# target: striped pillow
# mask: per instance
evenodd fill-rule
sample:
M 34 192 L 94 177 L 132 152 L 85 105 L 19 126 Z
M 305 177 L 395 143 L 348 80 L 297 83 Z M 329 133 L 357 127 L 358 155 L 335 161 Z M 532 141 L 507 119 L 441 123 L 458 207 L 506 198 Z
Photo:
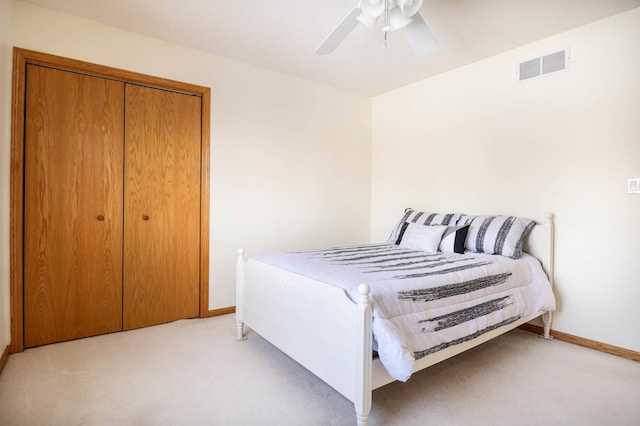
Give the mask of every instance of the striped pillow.
M 502 255 L 510 258 L 517 259 L 521 257 L 525 237 L 536 224 L 534 220 L 526 218 L 522 218 L 511 216 L 494 216 L 483 215 L 479 216 L 463 216 L 460 221 L 461 224 L 466 224 L 470 225 L 465 245 L 466 249 L 472 252 Z
M 459 213 L 451 214 L 427 213 L 407 208 L 399 222 L 392 231 L 388 241 L 389 242 L 397 244 L 399 243 L 400 231 L 405 222 L 412 223 L 416 223 L 422 225 L 442 225 L 455 226 L 461 216 Z

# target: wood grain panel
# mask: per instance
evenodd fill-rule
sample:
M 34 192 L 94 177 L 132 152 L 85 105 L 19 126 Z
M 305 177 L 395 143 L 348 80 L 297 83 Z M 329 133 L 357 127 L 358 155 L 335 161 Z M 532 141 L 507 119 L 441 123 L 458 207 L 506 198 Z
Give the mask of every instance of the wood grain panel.
M 196 96 L 127 84 L 126 91 L 124 224 L 125 228 L 124 247 L 124 330 L 199 316 L 200 258 L 201 99 Z
M 14 353 L 24 351 L 24 253 L 24 240 L 25 140 L 25 122 L 26 72 L 27 64 L 38 65 L 116 80 L 186 93 L 192 93 L 201 97 L 201 158 L 200 201 L 200 315 L 205 318 L 208 314 L 209 242 L 209 145 L 211 88 L 204 87 L 77 60 L 14 47 L 12 102 L 11 147 L 11 172 L 10 186 L 11 190 L 10 211 L 10 294 L 11 316 L 11 339 L 10 352 Z
M 122 227 L 124 83 L 33 65 L 28 65 L 26 88 L 24 230 L 24 341 L 26 347 L 122 330 Z

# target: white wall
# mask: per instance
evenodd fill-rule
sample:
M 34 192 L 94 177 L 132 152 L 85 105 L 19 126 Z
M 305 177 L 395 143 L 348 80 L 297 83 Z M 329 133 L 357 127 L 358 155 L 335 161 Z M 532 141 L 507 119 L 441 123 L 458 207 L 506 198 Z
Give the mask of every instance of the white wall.
M 370 228 L 370 181 L 371 99 L 157 40 L 20 2 L 13 2 L 13 42 L 15 46 L 210 87 L 212 91 L 211 127 L 211 168 L 210 309 L 235 306 L 235 264 L 237 248 L 244 247 L 250 255 L 272 250 L 358 243 L 368 239 Z M 2 253 L 8 253 L 8 243 L 2 238 Z M 8 196 L 3 192 L 2 206 L 8 205 Z M 3 185 L 8 173 L 8 169 L 3 168 Z M 2 120 L 7 121 L 8 112 L 3 109 Z M 7 297 L 8 290 L 3 287 L 1 298 Z
M 10 45 L 212 87 L 211 144 L 211 241 L 210 310 L 234 305 L 234 267 L 236 248 L 245 247 L 250 255 L 275 249 L 306 248 L 384 240 L 404 207 L 473 213 L 507 213 L 542 218 L 545 210 L 557 213 L 557 291 L 559 307 L 554 326 L 557 330 L 638 351 L 640 347 L 640 309 L 640 265 L 636 241 L 640 241 L 640 196 L 626 195 L 626 177 L 640 176 L 640 9 L 594 23 L 370 99 L 22 3 L 0 0 L 0 93 L 10 93 Z M 3 95 L 0 108 L 0 349 L 9 343 L 8 209 L 9 201 L 9 98 Z M 568 46 L 572 47 L 571 71 L 524 84 L 515 83 L 515 62 Z
M 0 354 L 10 343 L 10 317 L 9 246 L 9 197 L 10 189 L 9 184 L 10 156 L 11 91 L 12 52 L 11 39 L 11 20 L 12 0 L 0 0 L 0 95 L 0 144 L 0 272 Z
M 502 213 L 543 219 L 545 210 L 556 213 L 556 291 L 560 306 L 553 326 L 557 330 L 640 352 L 640 267 L 638 243 L 640 239 L 640 195 L 626 194 L 627 177 L 640 177 L 640 9 L 636 9 L 437 76 L 373 98 L 372 193 L 372 241 L 385 239 L 404 208 L 409 206 L 430 211 L 460 211 L 472 214 Z M 515 80 L 516 62 L 568 47 L 572 50 L 570 71 L 519 84 Z

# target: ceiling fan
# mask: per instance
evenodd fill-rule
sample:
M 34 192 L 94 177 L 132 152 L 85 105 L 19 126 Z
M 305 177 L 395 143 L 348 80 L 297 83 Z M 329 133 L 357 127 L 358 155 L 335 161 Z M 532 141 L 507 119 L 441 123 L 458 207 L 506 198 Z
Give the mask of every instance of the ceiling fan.
M 401 29 L 418 57 L 425 57 L 437 50 L 437 45 L 429 29 L 420 15 L 419 10 L 424 0 L 361 0 L 355 6 L 351 12 L 344 18 L 314 52 L 320 55 L 326 55 L 332 53 L 352 31 L 360 23 L 372 28 L 376 27 L 378 22 L 382 17 L 383 46 L 386 50 L 389 32 Z

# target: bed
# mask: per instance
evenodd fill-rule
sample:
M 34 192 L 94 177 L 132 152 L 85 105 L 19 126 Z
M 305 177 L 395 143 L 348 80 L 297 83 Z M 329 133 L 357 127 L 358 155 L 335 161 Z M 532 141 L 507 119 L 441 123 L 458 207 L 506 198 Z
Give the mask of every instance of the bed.
M 542 317 L 544 339 L 551 339 L 550 330 L 555 301 L 552 291 L 554 262 L 553 231 L 553 214 L 547 212 L 543 221 L 507 216 L 444 214 L 426 213 L 407 208 L 386 242 L 299 252 L 265 254 L 246 260 L 242 249 L 238 250 L 236 315 L 238 340 L 245 340 L 245 324 L 317 376 L 354 403 L 358 425 L 367 425 L 371 404 L 372 391 L 395 380 L 407 381 L 411 374 L 467 350 L 537 318 Z

